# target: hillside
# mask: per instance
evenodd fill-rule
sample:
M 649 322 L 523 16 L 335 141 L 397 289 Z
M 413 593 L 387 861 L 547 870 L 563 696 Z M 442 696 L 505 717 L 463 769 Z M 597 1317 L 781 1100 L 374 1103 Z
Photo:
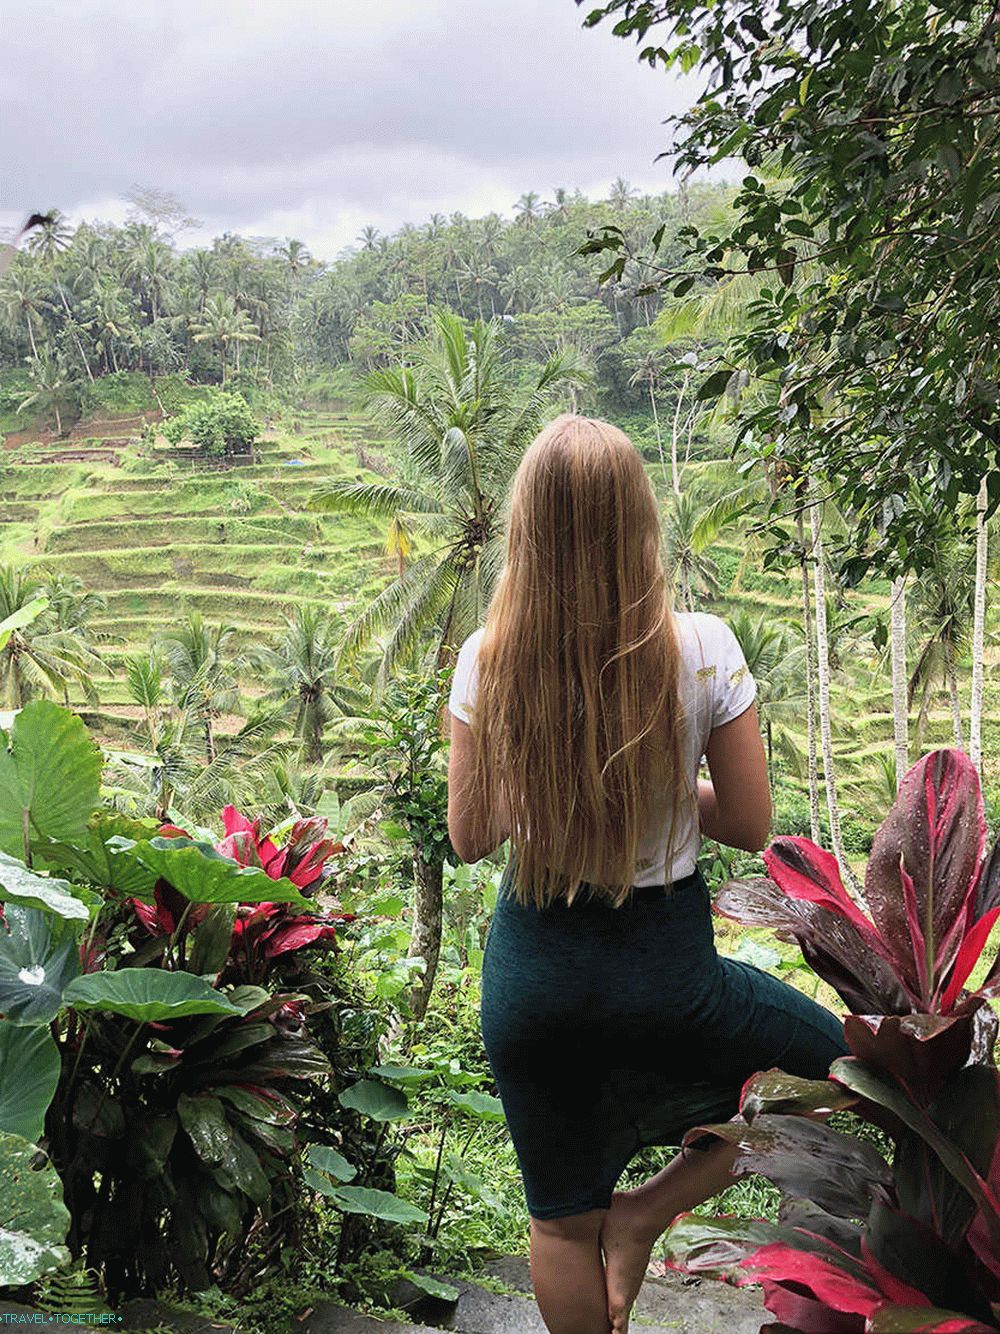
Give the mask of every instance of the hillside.
M 224 468 L 206 461 L 184 460 L 161 439 L 152 449 L 137 444 L 141 419 L 130 417 L 92 419 L 76 428 L 70 442 L 21 444 L 2 455 L 4 503 L 0 507 L 0 560 L 24 562 L 56 575 L 74 576 L 106 599 L 107 609 L 90 623 L 101 638 L 109 674 L 94 681 L 102 705 L 96 713 L 86 705 L 77 686 L 69 698 L 104 739 L 128 742 L 131 721 L 142 712 L 129 702 L 120 666 L 127 655 L 146 651 L 151 638 L 191 609 L 213 621 L 234 625 L 243 640 L 276 639 L 296 602 L 319 601 L 336 613 L 347 609 L 355 597 L 368 598 L 382 586 L 394 567 L 385 553 L 385 538 L 374 526 L 348 516 L 323 516 L 305 512 L 308 496 L 320 481 L 336 476 L 376 477 L 358 462 L 379 444 L 365 421 L 338 404 L 267 429 L 259 447 L 260 463 Z
M 125 656 L 145 651 L 151 638 L 193 608 L 210 620 L 234 625 L 244 640 L 276 639 L 292 606 L 314 600 L 347 617 L 355 600 L 365 604 L 392 576 L 396 564 L 386 553 L 384 530 L 346 515 L 320 516 L 304 510 L 311 491 L 331 477 L 376 478 L 381 462 L 377 429 L 344 400 L 298 412 L 287 411 L 265 431 L 257 463 L 225 467 L 187 459 L 160 438 L 155 446 L 139 445 L 143 418 L 107 414 L 80 422 L 66 441 L 10 440 L 2 458 L 4 503 L 0 509 L 0 560 L 28 563 L 52 573 L 74 576 L 107 600 L 107 610 L 92 623 L 101 635 L 109 672 L 94 682 L 102 702 L 95 712 L 75 687 L 69 698 L 106 741 L 128 745 L 139 708 L 129 702 L 121 666 Z M 871 758 L 891 748 L 891 701 L 888 671 L 878 671 L 872 656 L 859 653 L 842 664 L 833 682 L 834 743 L 842 785 L 872 778 Z M 747 542 L 742 531 L 730 529 L 711 548 L 723 594 L 710 608 L 730 617 L 742 612 L 802 623 L 798 573 L 764 572 L 753 558 L 739 573 Z M 988 629 L 984 734 L 987 789 L 1000 781 L 1000 649 L 989 641 L 999 627 L 993 608 Z M 850 613 L 887 611 L 890 590 L 885 580 L 867 580 L 851 593 Z M 934 694 L 924 746 L 951 744 L 951 714 L 944 690 Z M 791 700 L 778 724 L 805 755 L 805 709 Z M 718 467 L 720 459 L 692 462 L 690 476 Z M 968 699 L 969 667 L 960 663 L 959 692 Z M 231 732 L 239 720 L 227 719 L 220 730 Z M 804 791 L 802 779 L 788 779 Z

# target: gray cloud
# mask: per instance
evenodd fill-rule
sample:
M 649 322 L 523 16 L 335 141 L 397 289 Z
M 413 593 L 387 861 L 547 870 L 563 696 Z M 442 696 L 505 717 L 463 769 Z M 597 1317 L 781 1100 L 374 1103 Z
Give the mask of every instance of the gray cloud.
M 283 235 L 293 231 L 323 253 L 350 240 L 363 221 L 386 227 L 424 218 L 428 212 L 506 210 L 523 189 L 549 193 L 555 185 L 599 189 L 620 173 L 647 189 L 669 185 L 669 168 L 653 160 L 669 139 L 661 119 L 692 102 L 695 84 L 638 66 L 634 48 L 613 37 L 608 27 L 581 31 L 582 10 L 566 0 L 160 0 L 45 0 L 8 9 L 4 19 L 5 77 L 0 106 L 4 159 L 3 222 L 53 203 L 74 217 L 121 214 L 120 196 L 136 181 L 175 192 L 205 223 L 208 234 L 223 228 Z

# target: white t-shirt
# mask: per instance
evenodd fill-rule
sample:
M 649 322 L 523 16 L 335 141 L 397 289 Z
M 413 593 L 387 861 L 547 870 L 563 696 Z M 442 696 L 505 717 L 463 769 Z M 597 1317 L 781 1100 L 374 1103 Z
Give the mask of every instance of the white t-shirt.
M 723 619 L 708 612 L 679 612 L 675 614 L 682 651 L 680 690 L 685 720 L 685 761 L 693 792 L 697 790 L 698 772 L 711 730 L 743 713 L 755 699 L 757 687 L 735 634 Z M 451 687 L 449 707 L 454 716 L 468 723 L 475 701 L 478 682 L 478 648 L 483 632 L 482 626 L 466 638 L 459 651 Z M 640 842 L 635 885 L 664 884 L 664 865 L 670 818 L 670 802 L 664 802 L 661 819 L 654 820 Z M 676 853 L 666 882 L 688 876 L 695 868 L 701 840 L 696 805 L 692 801 L 678 818 Z

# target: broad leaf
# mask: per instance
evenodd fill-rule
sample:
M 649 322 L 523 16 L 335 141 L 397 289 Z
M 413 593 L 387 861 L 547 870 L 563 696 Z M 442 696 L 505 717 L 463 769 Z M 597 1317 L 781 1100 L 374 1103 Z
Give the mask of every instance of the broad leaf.
M 761 1113 L 783 1114 L 824 1118 L 833 1112 L 854 1106 L 857 1099 L 831 1080 L 809 1080 L 787 1074 L 779 1069 L 772 1069 L 752 1076 L 744 1086 L 741 1096 L 740 1112 L 749 1123 Z
M 56 1091 L 61 1067 L 60 1056 L 50 1029 L 47 1025 L 19 1026 L 0 1019 L 0 1131 L 21 1136 L 27 1140 L 36 1141 L 42 1137 L 46 1112 Z
M 365 1187 L 339 1186 L 328 1191 L 328 1196 L 338 1208 L 344 1212 L 360 1214 L 385 1221 L 406 1224 L 424 1224 L 429 1220 L 426 1212 L 388 1192 Z
M 49 604 L 49 598 L 45 596 L 37 596 L 0 621 L 0 650 L 5 648 L 14 630 L 26 627 L 34 621 Z
M 739 1147 L 733 1170 L 735 1176 L 759 1173 L 775 1184 L 784 1195 L 809 1199 L 826 1212 L 847 1219 L 866 1217 L 876 1192 L 893 1188 L 890 1167 L 871 1144 L 803 1117 L 767 1114 L 756 1116 L 751 1126 L 737 1120 L 710 1127 L 711 1133 Z M 700 1127 L 688 1132 L 686 1142 L 710 1128 Z
M 381 1080 L 406 1086 L 413 1086 L 425 1083 L 434 1078 L 436 1071 L 418 1067 L 388 1064 L 374 1067 L 369 1070 L 369 1074 Z
M 326 1173 L 338 1182 L 347 1182 L 353 1179 L 357 1174 L 357 1170 L 341 1153 L 326 1145 L 313 1144 L 308 1147 L 307 1155 L 309 1162 L 316 1168 Z
M 50 913 L 9 904 L 5 912 L 5 923 L 0 921 L 0 1012 L 13 1024 L 47 1024 L 57 1015 L 63 1003 L 63 993 L 81 971 L 75 922 Z
M 21 1286 L 69 1264 L 71 1257 L 64 1243 L 72 1221 L 63 1201 L 62 1182 L 50 1162 L 39 1168 L 32 1166 L 40 1153 L 36 1147 L 18 1135 L 0 1132 L 0 1172 L 4 1185 L 0 1203 L 0 1288 Z
M 392 1121 L 401 1119 L 409 1113 L 409 1102 L 404 1092 L 391 1086 L 374 1081 L 363 1080 L 355 1083 L 340 1093 L 339 1100 L 342 1106 L 356 1111 L 378 1121 Z
M 881 936 L 893 950 L 897 968 L 910 985 L 929 998 L 934 990 L 936 975 L 950 964 L 960 943 L 956 931 L 964 922 L 967 903 L 975 893 L 985 842 L 985 825 L 981 792 L 975 766 L 962 751 L 947 749 L 932 752 L 916 763 L 903 778 L 893 808 L 875 835 L 865 877 L 865 897 Z
M 504 1120 L 503 1106 L 498 1098 L 476 1091 L 466 1091 L 448 1090 L 448 1097 L 460 1110 L 482 1121 L 500 1122 Z
M 77 978 L 64 992 L 65 1003 L 79 1010 L 93 1010 L 116 1013 L 141 1022 L 159 1022 L 194 1014 L 216 1013 L 241 1014 L 241 1010 L 202 979 L 187 973 L 143 968 L 122 968 L 115 971 L 94 973 Z
M 457 1302 L 460 1295 L 459 1289 L 429 1275 L 421 1274 L 409 1269 L 401 1269 L 400 1275 L 422 1291 L 440 1300 L 451 1303 Z
M 93 817 L 84 834 L 70 841 L 50 841 L 38 850 L 46 863 L 77 879 L 121 895 L 152 902 L 156 874 L 131 858 L 124 856 L 116 846 L 108 844 L 110 839 L 123 838 L 134 841 L 148 838 L 155 834 L 157 826 L 153 821 L 136 820 L 114 812 L 100 811 Z
M 0 849 L 16 856 L 25 856 L 25 835 L 31 844 L 44 847 L 50 838 L 70 842 L 83 836 L 89 818 L 99 801 L 102 754 L 78 716 L 46 699 L 33 699 L 18 712 L 6 737 L 0 736 Z
M 210 1094 L 190 1094 L 182 1092 L 178 1098 L 177 1109 L 180 1122 L 199 1158 L 209 1166 L 217 1166 L 225 1161 L 231 1134 L 231 1127 L 220 1099 Z
M 74 894 L 73 887 L 65 881 L 41 876 L 32 871 L 20 860 L 0 851 L 0 900 L 22 906 L 50 912 L 64 918 L 85 921 L 91 916 L 89 906 Z
M 127 856 L 166 881 L 176 890 L 194 903 L 290 903 L 305 910 L 315 911 L 315 903 L 303 897 L 297 887 L 288 879 L 271 879 L 260 867 L 239 865 L 236 861 L 219 853 L 212 844 L 180 838 L 157 838 L 137 842 L 127 839 L 112 839 L 111 843 Z

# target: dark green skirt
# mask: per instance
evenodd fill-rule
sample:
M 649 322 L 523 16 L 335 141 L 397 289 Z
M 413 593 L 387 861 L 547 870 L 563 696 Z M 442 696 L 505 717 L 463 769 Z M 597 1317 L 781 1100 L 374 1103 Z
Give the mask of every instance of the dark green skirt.
M 841 1022 L 830 1012 L 780 980 L 748 964 L 720 957 L 715 950 L 709 893 L 700 870 L 672 885 L 636 888 L 629 903 L 617 909 L 590 897 L 541 909 L 520 906 L 508 892 L 511 866 L 508 862 L 488 936 L 483 966 L 481 1013 L 483 1039 L 518 1159 L 530 1214 L 543 1220 L 610 1206 L 614 1186 L 632 1157 L 645 1145 L 677 1145 L 690 1127 L 729 1119 L 737 1112 L 741 1087 L 754 1072 L 775 1067 L 806 1078 L 824 1078 L 833 1059 L 846 1053 Z

